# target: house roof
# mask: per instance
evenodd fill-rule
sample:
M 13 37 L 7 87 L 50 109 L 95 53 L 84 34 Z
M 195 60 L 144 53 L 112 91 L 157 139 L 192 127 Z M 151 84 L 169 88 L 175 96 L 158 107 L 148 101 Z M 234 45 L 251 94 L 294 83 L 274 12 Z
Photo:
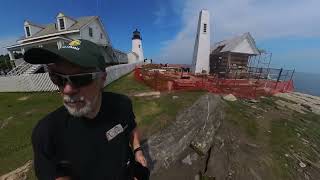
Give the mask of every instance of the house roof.
M 39 39 L 34 41 L 24 42 L 26 43 L 17 44 L 5 47 L 5 48 L 14 50 L 16 48 L 22 47 L 22 46 L 34 44 L 39 43 L 46 41 L 54 40 L 58 39 L 62 39 L 68 41 L 72 41 L 72 40 L 63 36 L 56 36 L 52 37 L 44 39 Z
M 25 24 L 27 24 L 38 27 L 43 29 L 44 27 L 40 25 L 34 23 L 28 20 L 25 20 Z
M 56 33 L 61 32 L 67 31 L 78 30 L 80 29 L 87 24 L 92 20 L 98 17 L 96 16 L 87 16 L 85 17 L 81 17 L 77 19 L 74 20 L 77 22 L 67 29 L 63 31 L 59 31 L 56 26 L 56 23 L 52 23 L 45 26 L 44 25 L 44 29 L 43 29 L 37 33 L 33 35 L 32 36 L 27 38 L 24 37 L 21 39 L 18 40 L 27 40 L 33 38 L 39 37 Z
M 256 55 L 260 54 L 258 49 L 253 38 L 249 32 L 248 32 L 230 39 L 224 40 L 214 44 L 214 47 L 210 50 L 214 53 L 231 52 L 249 54 Z

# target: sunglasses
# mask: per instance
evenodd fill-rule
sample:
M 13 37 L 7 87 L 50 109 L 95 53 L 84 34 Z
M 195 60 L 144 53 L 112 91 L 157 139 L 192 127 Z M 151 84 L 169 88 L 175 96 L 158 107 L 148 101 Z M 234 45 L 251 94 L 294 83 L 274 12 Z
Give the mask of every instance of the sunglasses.
M 49 76 L 52 82 L 56 85 L 60 87 L 62 86 L 63 87 L 68 83 L 76 87 L 80 87 L 88 85 L 94 81 L 92 80 L 98 79 L 96 78 L 101 77 L 102 74 L 103 76 L 103 72 L 99 72 L 85 73 L 70 75 L 65 75 L 53 72 L 51 72 L 50 71 Z

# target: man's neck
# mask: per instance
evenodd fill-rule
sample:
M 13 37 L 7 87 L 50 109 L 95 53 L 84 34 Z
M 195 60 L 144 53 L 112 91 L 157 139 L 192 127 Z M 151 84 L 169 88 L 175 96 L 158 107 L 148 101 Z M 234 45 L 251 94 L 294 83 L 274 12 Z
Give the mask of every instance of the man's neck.
M 96 117 L 100 110 L 102 102 L 102 93 L 99 93 L 101 94 L 97 97 L 96 104 L 93 109 L 93 111 L 84 116 L 87 118 L 92 119 L 94 119 Z

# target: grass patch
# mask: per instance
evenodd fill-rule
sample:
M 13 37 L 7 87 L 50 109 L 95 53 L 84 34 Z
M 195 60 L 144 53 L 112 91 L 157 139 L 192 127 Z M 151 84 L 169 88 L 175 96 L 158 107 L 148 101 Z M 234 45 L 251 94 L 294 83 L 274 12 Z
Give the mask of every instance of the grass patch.
M 134 93 L 144 92 L 148 91 L 152 91 L 151 90 L 148 86 L 146 86 L 142 83 L 135 80 L 134 75 L 133 71 L 132 73 L 127 74 L 127 75 L 122 77 L 108 85 L 103 89 L 106 91 L 114 92 L 122 94 L 131 95 Z
M 37 121 L 43 117 L 48 113 L 52 111 L 61 105 L 61 101 L 59 97 L 58 93 L 0 93 L 0 124 L 2 127 L 0 130 L 0 174 L 6 173 L 22 165 L 26 162 L 32 158 L 31 136 L 32 130 Z M 18 100 L 22 97 L 29 97 L 25 100 Z
M 284 119 L 279 119 L 277 120 L 273 120 L 271 124 L 271 131 L 270 146 L 272 151 L 271 151 L 273 158 L 274 162 L 274 166 L 278 168 L 274 168 L 275 172 L 278 176 L 283 178 L 286 179 L 291 179 L 294 177 L 295 173 L 293 170 L 296 162 L 286 157 L 285 154 L 290 154 L 290 148 L 293 147 L 294 149 L 301 148 L 301 145 L 296 137 L 297 136 L 294 130 L 294 127 L 289 123 L 288 125 L 288 121 Z
M 248 135 L 253 138 L 255 138 L 258 132 L 258 126 L 255 117 L 249 112 L 250 108 L 251 107 L 249 107 L 240 101 L 237 101 L 233 102 L 227 102 L 228 106 L 226 115 L 226 119 L 237 125 L 243 129 L 244 129 L 247 134 Z
M 317 165 L 320 160 L 320 151 L 318 147 L 320 147 L 320 116 L 310 112 L 305 114 L 298 113 L 289 109 L 284 110 L 276 106 L 275 101 L 282 99 L 277 97 L 268 97 L 260 99 L 260 102 L 252 103 L 241 100 L 234 102 L 227 102 L 228 106 L 227 111 L 227 120 L 231 121 L 238 128 L 242 129 L 249 137 L 253 137 L 255 143 L 263 145 L 264 148 L 261 156 L 270 156 L 272 160 L 270 164 L 272 170 L 275 176 L 279 179 L 299 179 L 304 177 L 304 174 L 298 171 L 306 171 L 310 170 L 310 161 Z M 299 166 L 300 161 L 301 159 L 308 166 L 304 169 Z M 298 160 L 295 156 L 299 156 L 300 160 Z
M 152 99 L 150 98 L 136 97 L 132 98 L 133 100 L 133 106 L 134 112 L 136 116 L 136 120 L 142 132 L 142 139 L 146 139 L 153 134 L 163 129 L 172 123 L 175 119 L 177 114 L 182 110 L 192 105 L 199 97 L 206 92 L 200 91 L 191 91 L 189 92 L 179 92 L 167 94 L 162 94 L 161 97 Z M 172 96 L 178 96 L 178 99 L 173 99 Z
M 135 97 L 132 95 L 143 92 L 153 91 L 152 89 L 142 83 L 135 80 L 133 72 L 129 74 L 112 83 L 105 88 L 105 91 L 107 91 L 124 94 L 128 96 L 132 99 L 133 107 L 137 122 L 141 127 L 147 131 L 147 127 L 152 126 L 156 127 L 156 123 L 162 124 L 161 126 L 157 126 L 157 130 L 161 129 L 167 126 L 169 121 L 170 122 L 175 119 L 175 117 L 178 111 L 189 106 L 198 98 L 206 92 L 200 91 L 177 92 L 171 93 L 162 93 L 160 98 L 148 97 Z M 173 99 L 172 96 L 178 96 L 178 99 Z M 155 130 L 152 131 L 155 132 Z
M 276 174 L 280 177 L 284 179 L 294 179 L 297 173 L 295 169 L 298 168 L 298 160 L 293 157 L 292 153 L 298 153 L 302 152 L 304 154 L 308 154 L 310 151 L 302 142 L 300 138 L 298 137 L 296 128 L 297 128 L 296 124 L 289 121 L 285 119 L 280 119 L 276 120 L 272 120 L 271 133 L 270 145 L 275 167 L 274 169 Z M 289 157 L 284 156 L 287 154 Z
M 267 97 L 263 98 L 260 98 L 260 102 L 259 105 L 263 107 L 274 107 L 276 105 L 275 100 L 278 98 L 272 97 Z
M 277 172 L 281 178 L 286 179 L 295 179 L 297 175 L 296 169 L 300 168 L 298 164 L 299 160 L 292 155 L 297 154 L 302 157 L 316 163 L 320 161 L 319 155 L 320 151 L 316 148 L 320 146 L 320 116 L 313 113 L 302 114 L 294 112 L 293 111 L 290 117 L 277 119 L 272 120 L 270 144 L 272 151 L 273 158 L 277 165 Z M 285 153 L 289 155 L 289 157 L 285 157 Z M 306 161 L 302 160 L 304 163 L 308 164 Z
M 179 92 L 167 94 L 163 94 L 160 98 L 133 98 L 133 104 L 137 122 L 141 124 L 141 125 L 148 124 L 159 115 L 164 114 L 174 119 L 179 110 L 181 110 L 189 106 L 198 98 L 205 93 L 201 91 L 191 91 L 189 92 Z M 172 96 L 178 96 L 178 98 L 173 100 Z

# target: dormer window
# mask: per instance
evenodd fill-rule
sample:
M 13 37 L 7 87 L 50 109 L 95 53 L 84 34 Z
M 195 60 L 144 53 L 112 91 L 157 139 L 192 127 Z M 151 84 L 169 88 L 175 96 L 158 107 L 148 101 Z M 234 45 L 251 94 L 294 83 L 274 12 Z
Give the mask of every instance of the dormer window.
M 28 26 L 25 27 L 27 37 L 31 36 L 30 29 L 30 27 Z
M 60 30 L 64 30 L 65 28 L 64 19 L 62 18 L 60 19 L 59 20 Z

